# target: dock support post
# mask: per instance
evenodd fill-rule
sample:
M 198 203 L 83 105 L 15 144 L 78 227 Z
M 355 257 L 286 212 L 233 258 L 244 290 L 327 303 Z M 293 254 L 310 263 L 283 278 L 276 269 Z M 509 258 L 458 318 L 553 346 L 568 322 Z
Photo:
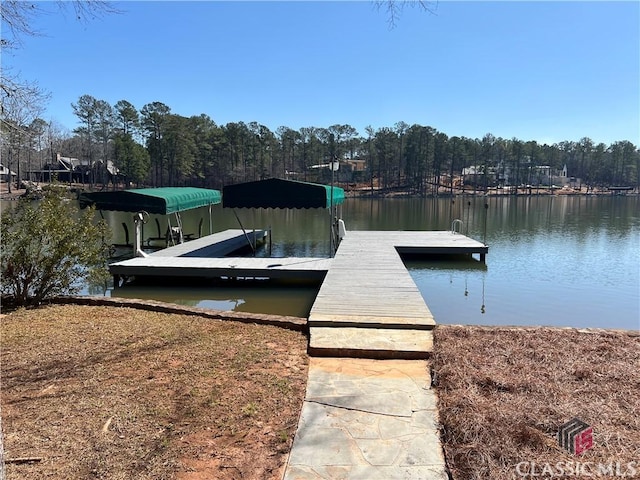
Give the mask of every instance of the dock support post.
M 334 198 L 334 189 L 335 173 L 339 168 L 339 162 L 337 156 L 334 154 L 330 160 L 329 164 L 331 171 L 331 179 L 330 202 L 330 209 L 329 215 L 330 219 L 329 226 L 329 232 L 330 236 L 329 240 L 330 254 L 330 258 L 334 257 L 337 246 L 335 246 L 336 239 L 335 238 L 334 221 L 335 223 Z
M 213 234 L 212 228 L 212 206 L 210 203 L 208 208 L 209 218 L 209 233 L 210 235 Z
M 133 216 L 135 227 L 134 244 L 133 249 L 134 257 L 145 257 L 149 256 L 142 250 L 142 226 L 148 219 L 149 215 L 146 211 L 141 211 L 137 213 Z

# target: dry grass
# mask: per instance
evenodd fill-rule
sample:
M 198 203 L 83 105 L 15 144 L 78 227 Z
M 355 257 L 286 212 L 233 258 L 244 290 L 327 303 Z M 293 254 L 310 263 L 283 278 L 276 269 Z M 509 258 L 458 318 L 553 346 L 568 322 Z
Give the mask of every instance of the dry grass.
M 640 477 L 640 337 L 632 332 L 582 332 L 577 330 L 542 328 L 531 329 L 440 326 L 436 328 L 433 367 L 439 399 L 439 409 L 447 462 L 454 479 L 505 479 L 522 478 L 514 467 L 521 462 L 535 462 L 541 469 L 545 463 L 570 462 L 591 462 L 583 472 L 588 476 L 601 463 L 621 462 L 622 472 L 634 473 L 626 467 L 629 462 L 635 462 L 636 475 Z M 555 439 L 560 426 L 575 416 L 593 427 L 594 447 L 578 457 L 561 448 Z M 520 469 L 527 472 L 528 465 Z
M 260 326 L 128 308 L 67 305 L 17 311 L 2 317 L 2 423 L 7 458 L 40 457 L 40 462 L 7 465 L 9 479 L 69 478 L 96 479 L 279 479 L 297 424 L 307 378 L 306 339 L 303 334 L 268 325 Z M 514 468 L 521 461 L 539 464 L 562 462 L 634 462 L 640 476 L 640 338 L 628 332 L 581 332 L 569 329 L 528 329 L 440 326 L 435 330 L 435 350 L 432 363 L 437 388 L 446 459 L 455 480 L 522 478 Z M 555 436 L 559 426 L 575 416 L 593 426 L 595 446 L 578 458 L 558 446 Z
M 7 465 L 8 478 L 159 479 L 177 478 L 256 479 L 279 478 L 296 426 L 304 394 L 307 372 L 306 339 L 303 334 L 271 326 L 258 326 L 131 309 L 66 305 L 16 311 L 2 318 L 2 423 L 6 458 L 41 457 L 41 462 Z

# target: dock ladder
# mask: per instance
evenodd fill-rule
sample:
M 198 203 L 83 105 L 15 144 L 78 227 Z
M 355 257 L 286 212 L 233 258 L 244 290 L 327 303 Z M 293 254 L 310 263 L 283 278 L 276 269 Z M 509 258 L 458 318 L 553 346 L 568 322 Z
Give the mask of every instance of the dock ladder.
M 451 227 L 451 233 L 456 234 L 456 233 L 460 235 L 463 224 L 462 220 L 458 219 L 454 219 L 452 222 Z M 456 227 L 458 227 L 457 231 Z

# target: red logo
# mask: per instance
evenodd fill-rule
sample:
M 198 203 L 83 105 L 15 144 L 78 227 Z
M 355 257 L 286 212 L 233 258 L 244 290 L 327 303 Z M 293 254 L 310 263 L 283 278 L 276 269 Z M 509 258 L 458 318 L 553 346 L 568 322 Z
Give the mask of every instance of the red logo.
M 593 447 L 593 431 L 592 427 L 578 419 L 574 418 L 560 427 L 558 434 L 558 439 L 559 445 L 575 455 L 579 455 Z

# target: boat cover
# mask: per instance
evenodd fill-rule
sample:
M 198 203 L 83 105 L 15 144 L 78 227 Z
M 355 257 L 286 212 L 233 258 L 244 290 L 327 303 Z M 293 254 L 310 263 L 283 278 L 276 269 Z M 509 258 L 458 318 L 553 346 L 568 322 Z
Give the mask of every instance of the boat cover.
M 223 187 L 223 207 L 228 208 L 288 208 L 292 209 L 307 208 L 328 208 L 343 203 L 345 198 L 344 190 L 338 187 L 299 181 L 272 178 L 265 180 L 230 185 Z
M 82 193 L 79 197 L 81 209 L 94 204 L 97 210 L 133 212 L 145 211 L 151 214 L 159 214 L 164 215 L 221 203 L 221 194 L 219 190 L 188 187 L 163 187 L 161 188 L 129 189 L 129 190 Z

